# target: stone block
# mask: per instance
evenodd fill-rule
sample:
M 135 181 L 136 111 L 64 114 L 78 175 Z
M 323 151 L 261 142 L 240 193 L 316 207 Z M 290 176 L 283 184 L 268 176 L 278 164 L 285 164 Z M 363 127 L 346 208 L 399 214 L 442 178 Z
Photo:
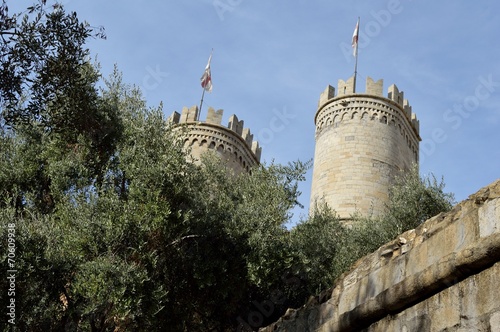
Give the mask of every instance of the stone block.
M 223 114 L 223 110 L 221 109 L 220 109 L 216 111 L 211 107 L 209 107 L 208 110 L 206 121 L 208 123 L 219 125 L 221 124 Z
M 174 124 L 178 124 L 180 120 L 180 114 L 178 112 L 174 111 L 170 117 L 169 116 L 168 122 Z
M 484 237 L 500 232 L 500 197 L 492 200 L 487 201 L 480 207 L 478 212 L 479 220 L 479 229 L 480 237 Z
M 365 93 L 368 94 L 379 96 L 383 96 L 383 80 L 381 79 L 376 82 L 370 77 L 367 77 L 366 82 L 366 88 Z
M 325 103 L 329 100 L 335 97 L 335 88 L 330 85 L 328 85 L 325 90 L 321 93 L 319 102 L 318 106 L 320 106 Z
M 437 294 L 424 303 L 431 318 L 431 331 L 443 331 L 452 330 L 453 327 L 459 325 L 461 317 L 461 300 L 459 286 L 453 286 Z
M 497 311 L 491 315 L 489 321 L 490 329 L 492 332 L 496 331 L 500 331 L 500 311 Z

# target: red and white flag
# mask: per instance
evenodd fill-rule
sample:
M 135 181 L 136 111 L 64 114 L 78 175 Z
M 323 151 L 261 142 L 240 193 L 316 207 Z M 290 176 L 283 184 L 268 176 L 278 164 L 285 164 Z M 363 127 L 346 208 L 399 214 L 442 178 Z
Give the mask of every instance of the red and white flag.
M 353 57 L 357 55 L 358 45 L 359 27 L 359 17 L 352 37 Z
M 204 72 L 201 78 L 201 85 L 205 90 L 206 91 L 211 92 L 212 90 L 212 82 L 210 65 L 212 54 L 210 56 Z

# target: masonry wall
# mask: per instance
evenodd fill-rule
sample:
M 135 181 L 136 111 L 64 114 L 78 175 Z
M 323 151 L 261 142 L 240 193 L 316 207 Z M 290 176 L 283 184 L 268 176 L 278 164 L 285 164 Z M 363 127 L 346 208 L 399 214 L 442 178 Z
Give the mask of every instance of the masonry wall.
M 293 332 L 322 331 L 408 332 L 413 331 L 476 331 L 495 332 L 500 330 L 500 179 L 458 204 L 451 212 L 433 217 L 414 230 L 403 233 L 398 238 L 358 261 L 351 270 L 342 276 L 325 296 L 319 296 L 300 309 L 290 309 L 278 322 L 261 330 L 262 332 L 281 331 Z
M 335 89 L 329 86 L 321 96 L 318 110 L 315 117 L 316 131 L 316 140 L 311 195 L 311 207 L 315 202 L 323 200 L 343 218 L 349 218 L 352 214 L 359 212 L 365 215 L 379 215 L 383 213 L 385 204 L 388 200 L 388 190 L 396 174 L 401 170 L 408 170 L 413 163 L 418 163 L 419 136 L 418 131 L 418 122 L 409 105 L 395 85 L 390 86 L 387 97 L 382 96 L 382 79 L 375 83 L 371 78 L 367 79 L 366 94 L 352 93 L 352 78 L 346 82 L 340 80 L 338 85 L 339 93 L 335 96 Z
M 258 142 L 253 140 L 253 136 L 248 128 L 244 128 L 244 122 L 240 120 L 234 115 L 230 116 L 229 121 L 227 126 L 221 125 L 223 110 L 216 110 L 209 108 L 205 121 L 198 121 L 198 109 L 196 105 L 190 108 L 184 108 L 181 114 L 174 112 L 170 118 L 171 122 L 178 125 L 174 128 L 181 133 L 186 148 L 189 148 L 191 160 L 195 163 L 200 163 L 203 154 L 212 153 L 221 159 L 224 163 L 228 170 L 236 174 L 243 172 L 248 172 L 253 167 L 259 164 L 260 160 L 261 152 Z

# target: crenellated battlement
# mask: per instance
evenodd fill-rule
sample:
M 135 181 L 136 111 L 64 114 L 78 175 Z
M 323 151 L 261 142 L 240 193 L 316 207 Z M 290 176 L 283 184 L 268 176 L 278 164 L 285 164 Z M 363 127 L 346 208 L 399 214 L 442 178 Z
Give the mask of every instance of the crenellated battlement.
M 394 84 L 389 87 L 385 95 L 383 91 L 383 79 L 377 80 L 367 77 L 365 81 L 365 92 L 359 92 L 355 87 L 354 76 L 346 80 L 338 80 L 337 88 L 329 86 L 321 93 L 318 108 L 314 120 L 316 128 L 315 136 L 316 142 L 311 193 L 311 207 L 319 201 L 324 201 L 342 218 L 350 219 L 353 214 L 358 213 L 375 216 L 384 213 L 389 197 L 389 187 L 400 170 L 406 170 L 419 161 L 419 125 L 418 120 L 403 92 Z
M 199 114 L 199 110 L 197 106 L 183 108 L 181 113 L 175 112 L 169 117 L 169 122 L 176 125 L 184 125 L 189 128 L 186 140 L 186 144 L 198 151 L 213 149 L 225 156 L 226 161 L 230 160 L 234 164 L 238 164 L 240 168 L 248 170 L 252 166 L 257 165 L 260 161 L 262 149 L 254 138 L 249 128 L 244 128 L 244 120 L 239 120 L 237 116 L 233 114 L 229 117 L 228 126 L 222 125 L 223 109 L 216 110 L 209 106 L 205 121 L 198 120 Z
M 419 133 L 419 121 L 415 113 L 414 114 L 408 100 L 404 98 L 404 92 L 399 90 L 397 86 L 393 84 L 389 87 L 386 96 L 383 95 L 383 80 L 374 81 L 370 76 L 366 78 L 365 93 L 354 92 L 354 77 L 350 77 L 347 81 L 340 79 L 338 80 L 337 89 L 337 95 L 335 89 L 335 88 L 330 85 L 321 93 L 318 106 L 321 108 L 326 104 L 332 102 L 333 100 L 355 95 L 360 95 L 358 96 L 366 95 L 375 96 L 388 99 L 398 105 L 400 109 L 418 135 Z

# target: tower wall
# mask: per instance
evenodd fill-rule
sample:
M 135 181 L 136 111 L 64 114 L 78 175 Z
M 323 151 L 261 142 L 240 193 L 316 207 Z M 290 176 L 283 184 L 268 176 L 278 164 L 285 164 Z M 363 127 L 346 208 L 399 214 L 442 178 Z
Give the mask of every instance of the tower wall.
M 246 171 L 259 164 L 260 160 L 261 152 L 258 142 L 253 140 L 253 136 L 248 128 L 244 128 L 244 124 L 243 120 L 238 120 L 237 115 L 232 115 L 229 119 L 227 127 L 221 125 L 223 114 L 223 110 L 215 110 L 210 107 L 205 122 L 196 120 L 198 117 L 198 107 L 194 106 L 190 108 L 184 107 L 181 114 L 174 112 L 170 118 L 171 122 L 177 125 L 175 128 L 182 131 L 185 147 L 190 147 L 190 156 L 195 163 L 200 163 L 201 157 L 204 153 L 213 153 L 220 157 L 224 162 L 229 170 L 237 174 Z
M 334 97 L 334 89 L 330 86 L 321 94 L 319 107 L 315 117 L 316 133 L 316 141 L 311 196 L 311 209 L 317 201 L 323 200 L 343 218 L 348 218 L 356 212 L 366 215 L 379 215 L 384 212 L 385 203 L 388 202 L 388 188 L 399 170 L 409 169 L 412 163 L 418 163 L 420 138 L 418 121 L 407 100 L 403 99 L 403 95 L 394 84 L 389 88 L 387 98 L 382 95 L 382 80 L 375 82 L 368 76 L 365 93 L 352 93 L 351 78 L 346 82 L 339 80 L 338 95 Z

